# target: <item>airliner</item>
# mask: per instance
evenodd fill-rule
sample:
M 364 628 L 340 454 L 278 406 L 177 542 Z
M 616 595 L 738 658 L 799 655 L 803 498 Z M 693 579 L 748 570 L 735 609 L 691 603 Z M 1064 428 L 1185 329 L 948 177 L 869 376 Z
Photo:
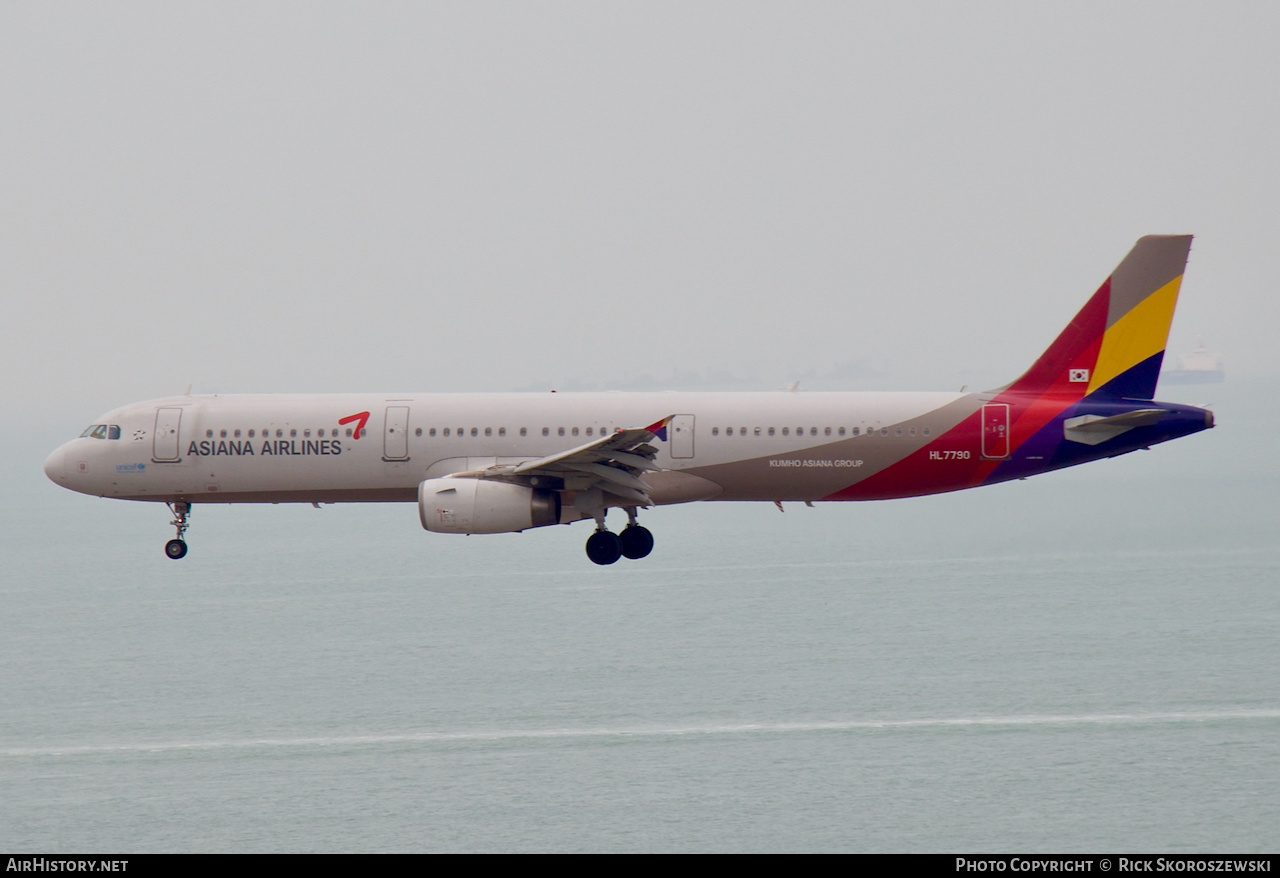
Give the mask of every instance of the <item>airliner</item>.
M 131 404 L 109 412 L 50 455 L 43 468 L 54 483 L 83 494 L 168 504 L 177 535 L 164 546 L 169 559 L 184 558 L 193 505 L 204 503 L 416 502 L 422 528 L 440 534 L 496 534 L 587 520 L 595 522 L 585 550 L 591 562 L 603 565 L 650 555 L 655 538 L 636 518 L 642 508 L 697 501 L 819 502 L 900 498 L 948 492 L 1011 480 L 1126 453 L 1214 427 L 1211 411 L 1153 399 L 1191 242 L 1190 235 L 1144 236 L 1031 368 L 1010 384 L 987 392 L 915 393 L 821 392 L 228 395 L 185 395 Z M 606 516 L 618 508 L 627 518 L 619 534 L 607 529 Z

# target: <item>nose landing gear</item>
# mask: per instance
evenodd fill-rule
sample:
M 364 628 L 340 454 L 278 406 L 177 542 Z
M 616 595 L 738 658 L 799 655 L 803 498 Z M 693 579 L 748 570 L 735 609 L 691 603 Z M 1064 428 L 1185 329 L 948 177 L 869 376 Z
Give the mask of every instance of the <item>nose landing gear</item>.
M 165 554 L 171 559 L 177 560 L 182 558 L 187 554 L 188 546 L 183 538 L 189 526 L 190 511 L 190 503 L 183 501 L 167 504 L 175 516 L 171 524 L 176 528 L 176 538 L 167 542 L 165 546 Z
M 586 545 L 586 553 L 592 562 L 599 565 L 609 565 L 614 563 L 621 557 L 632 559 L 640 559 L 650 554 L 654 545 L 654 537 L 648 529 L 638 524 L 635 507 L 626 507 L 628 518 L 628 524 L 619 535 L 611 532 L 605 527 L 603 511 L 596 516 L 597 529 L 588 539 Z

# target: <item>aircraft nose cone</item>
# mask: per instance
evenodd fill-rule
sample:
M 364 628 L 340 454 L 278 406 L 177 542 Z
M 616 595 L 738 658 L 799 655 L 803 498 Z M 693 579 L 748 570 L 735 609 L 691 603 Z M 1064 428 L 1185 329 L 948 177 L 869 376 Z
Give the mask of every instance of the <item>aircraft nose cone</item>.
M 43 468 L 46 475 L 51 481 L 60 484 L 64 482 L 66 478 L 65 465 L 65 448 L 59 448 L 50 455 L 44 463 Z

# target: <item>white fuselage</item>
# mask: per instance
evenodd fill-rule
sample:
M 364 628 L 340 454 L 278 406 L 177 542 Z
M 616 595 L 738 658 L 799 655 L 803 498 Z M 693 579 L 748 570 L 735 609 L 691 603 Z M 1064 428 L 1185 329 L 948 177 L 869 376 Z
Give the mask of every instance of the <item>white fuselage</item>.
M 45 465 L 53 481 L 83 493 L 124 499 L 205 502 L 271 502 L 414 501 L 420 481 L 498 464 L 514 464 L 562 452 L 621 429 L 635 428 L 675 414 L 665 441 L 654 441 L 656 465 L 666 473 L 695 475 L 699 481 L 653 474 L 655 504 L 701 499 L 748 500 L 816 500 L 828 496 L 945 432 L 972 410 L 965 395 L 950 393 L 608 393 L 259 395 L 183 396 L 128 405 L 102 416 L 102 423 L 119 427 L 119 440 L 78 438 L 57 449 Z M 368 413 L 363 424 L 352 417 Z

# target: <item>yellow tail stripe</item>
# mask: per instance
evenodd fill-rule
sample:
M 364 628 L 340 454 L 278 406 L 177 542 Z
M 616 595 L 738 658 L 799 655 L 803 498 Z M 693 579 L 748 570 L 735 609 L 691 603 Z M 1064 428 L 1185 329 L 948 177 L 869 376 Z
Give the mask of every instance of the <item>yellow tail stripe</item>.
M 1106 330 L 1098 359 L 1091 377 L 1088 393 L 1093 392 L 1124 372 L 1165 349 L 1182 279 L 1180 275 L 1151 294 Z

